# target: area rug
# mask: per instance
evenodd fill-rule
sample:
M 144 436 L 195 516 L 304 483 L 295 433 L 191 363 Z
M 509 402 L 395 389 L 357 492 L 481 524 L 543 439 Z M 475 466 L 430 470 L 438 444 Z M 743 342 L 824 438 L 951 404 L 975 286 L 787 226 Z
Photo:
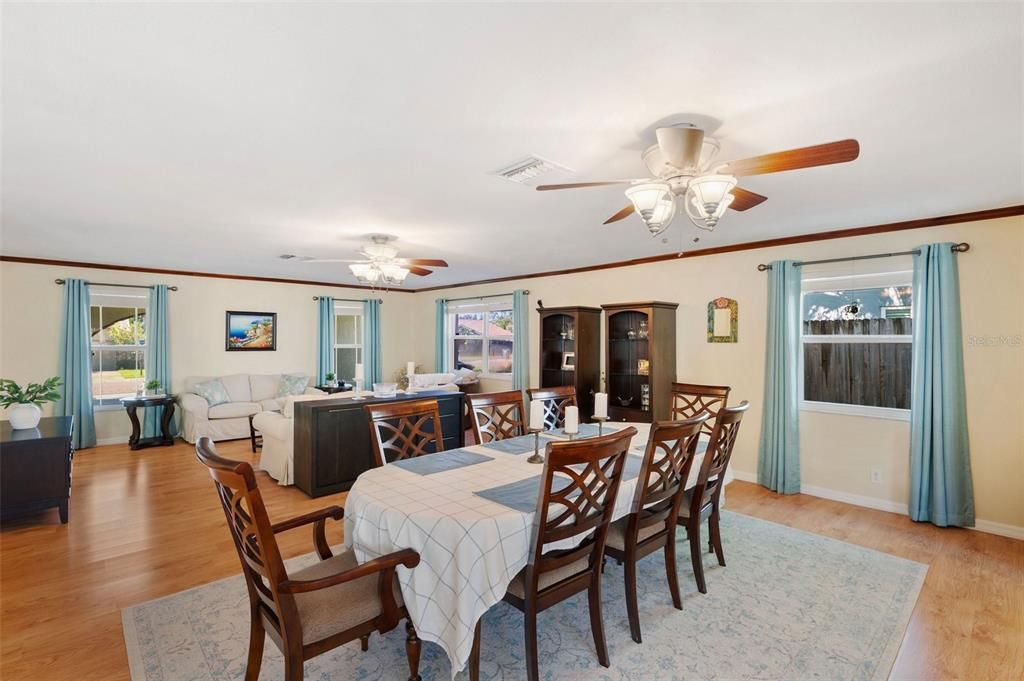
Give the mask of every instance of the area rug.
M 682 612 L 672 608 L 660 552 L 642 560 L 638 578 L 643 645 L 631 641 L 623 597 L 623 569 L 610 560 L 604 578 L 604 618 L 612 667 L 600 667 L 594 653 L 584 593 L 541 613 L 538 623 L 541 678 L 554 680 L 629 681 L 672 679 L 769 680 L 880 680 L 888 677 L 927 571 L 922 564 L 732 512 L 722 512 L 722 535 L 728 567 L 719 567 L 712 553 L 705 556 L 706 596 L 696 591 L 685 541 L 679 542 L 679 577 L 685 603 Z M 243 679 L 248 637 L 247 591 L 238 576 L 130 607 L 122 611 L 124 632 L 133 681 L 234 681 Z M 355 642 L 305 663 L 305 679 L 315 681 L 406 679 L 404 632 L 401 627 L 384 636 L 373 636 L 367 653 Z M 498 604 L 484 617 L 481 678 L 505 681 L 525 679 L 522 615 L 510 606 Z M 451 679 L 449 661 L 438 646 L 424 642 L 421 672 L 424 681 Z M 273 642 L 266 642 L 261 681 L 278 681 L 283 678 L 282 659 Z M 312 554 L 288 561 L 291 568 L 316 560 Z

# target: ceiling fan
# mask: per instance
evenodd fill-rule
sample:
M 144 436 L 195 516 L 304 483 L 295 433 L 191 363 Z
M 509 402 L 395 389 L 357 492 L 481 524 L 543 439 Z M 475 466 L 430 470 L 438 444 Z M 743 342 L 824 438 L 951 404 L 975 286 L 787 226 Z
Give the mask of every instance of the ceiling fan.
M 362 259 L 339 259 L 301 258 L 304 263 L 350 263 L 349 268 L 361 283 L 373 285 L 401 285 L 409 274 L 426 277 L 434 272 L 427 267 L 448 267 L 448 263 L 442 259 L 398 258 L 398 249 L 389 244 L 397 238 L 389 235 L 376 234 L 369 236 L 371 243 L 359 251 L 366 258 Z
M 686 214 L 695 226 L 712 231 L 727 209 L 745 211 L 765 201 L 768 197 L 737 187 L 737 178 L 854 161 L 859 155 L 859 143 L 852 139 L 783 151 L 736 161 L 715 161 L 720 145 L 701 129 L 689 124 L 656 129 L 657 142 L 642 153 L 642 160 L 654 178 L 569 183 L 537 186 L 538 191 L 581 188 L 624 184 L 631 185 L 624 191 L 631 203 L 607 219 L 604 224 L 619 221 L 637 212 L 653 236 L 666 230 L 676 213 L 679 199 Z

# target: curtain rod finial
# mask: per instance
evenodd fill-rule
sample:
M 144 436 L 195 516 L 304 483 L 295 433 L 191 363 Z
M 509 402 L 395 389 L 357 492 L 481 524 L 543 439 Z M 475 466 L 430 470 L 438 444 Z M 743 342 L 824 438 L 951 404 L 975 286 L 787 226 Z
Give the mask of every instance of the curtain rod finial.
M 757 270 L 763 272 L 771 269 L 771 265 L 761 264 L 757 265 Z
M 953 246 L 952 249 L 955 252 L 960 252 L 960 253 L 969 251 L 970 247 L 969 243 L 965 242 L 961 242 Z

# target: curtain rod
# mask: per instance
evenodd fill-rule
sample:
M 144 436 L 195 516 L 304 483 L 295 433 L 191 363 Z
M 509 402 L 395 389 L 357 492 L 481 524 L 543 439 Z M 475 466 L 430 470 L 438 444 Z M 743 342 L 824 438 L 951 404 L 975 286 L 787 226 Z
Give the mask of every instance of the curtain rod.
M 456 302 L 472 300 L 481 300 L 491 298 L 504 297 L 508 297 L 512 295 L 512 293 L 505 293 L 503 294 L 496 294 L 480 296 L 474 296 L 450 299 L 443 299 L 447 302 Z M 528 295 L 531 292 L 528 290 L 524 290 L 523 293 Z
M 86 281 L 85 284 L 90 286 L 94 285 L 98 286 L 119 287 L 131 288 L 150 289 L 155 287 L 152 285 L 135 285 L 111 283 L 91 282 Z M 58 285 L 63 285 L 66 280 L 58 278 L 53 281 Z M 178 291 L 178 286 L 167 286 L 168 290 L 173 291 Z
M 907 255 L 919 255 L 921 250 L 913 250 L 909 251 L 877 254 L 808 261 L 793 262 L 793 266 L 798 267 L 805 265 L 822 264 L 838 262 L 854 261 L 883 258 Z M 966 242 L 962 242 L 951 246 L 952 252 L 965 252 L 970 249 L 970 245 Z M 756 267 L 758 271 L 772 270 L 772 265 L 760 264 Z
M 332 298 L 336 301 L 347 302 L 366 302 L 373 299 L 350 299 Z M 312 299 L 314 301 L 318 301 L 322 298 L 318 296 L 313 296 Z M 377 298 L 377 302 L 382 304 L 385 300 Z

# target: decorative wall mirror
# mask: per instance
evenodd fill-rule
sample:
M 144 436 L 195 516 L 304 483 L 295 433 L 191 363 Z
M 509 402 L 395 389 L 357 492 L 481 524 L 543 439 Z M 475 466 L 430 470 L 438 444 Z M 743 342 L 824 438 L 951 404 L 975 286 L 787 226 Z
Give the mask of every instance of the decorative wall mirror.
M 738 325 L 738 304 L 736 300 L 724 297 L 720 297 L 708 303 L 707 330 L 707 342 L 712 343 L 737 343 Z

